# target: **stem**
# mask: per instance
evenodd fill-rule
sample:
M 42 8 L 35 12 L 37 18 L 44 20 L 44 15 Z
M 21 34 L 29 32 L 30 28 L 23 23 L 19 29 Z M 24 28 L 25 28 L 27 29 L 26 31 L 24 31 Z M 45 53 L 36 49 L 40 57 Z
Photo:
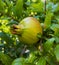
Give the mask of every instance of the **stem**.
M 22 55 L 24 54 L 27 47 L 27 45 L 25 45 L 20 55 L 20 56 L 24 56 Z
M 45 1 L 45 15 L 46 13 L 46 0 Z

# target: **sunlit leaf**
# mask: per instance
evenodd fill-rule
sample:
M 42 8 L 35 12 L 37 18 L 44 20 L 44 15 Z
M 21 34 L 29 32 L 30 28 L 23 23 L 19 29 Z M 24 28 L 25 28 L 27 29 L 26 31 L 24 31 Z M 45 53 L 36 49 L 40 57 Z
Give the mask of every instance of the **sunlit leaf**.
M 35 65 L 32 63 L 28 63 L 25 58 L 19 58 L 15 59 L 12 63 L 12 65 Z
M 52 24 L 51 29 L 53 30 L 55 35 L 58 36 L 59 36 L 59 24 Z
M 0 0 L 0 12 L 2 12 L 3 14 L 4 10 L 4 4 L 2 0 Z
M 52 1 L 54 3 L 58 3 L 59 1 L 59 0 L 49 0 Z
M 53 57 L 49 54 L 51 56 L 47 56 L 45 57 L 48 64 L 49 63 L 51 65 L 57 65 L 54 63 L 55 57 Z
M 23 7 L 23 0 L 17 0 L 14 11 L 14 15 L 18 17 L 19 19 L 22 15 Z
M 12 26 L 14 24 L 18 25 L 17 24 L 19 23 L 13 20 L 12 20 L 6 25 L 9 26 L 9 25 Z
M 59 45 L 56 45 L 55 50 L 55 54 L 58 62 L 59 60 Z
M 44 47 L 46 51 L 48 51 L 52 48 L 54 40 L 56 39 L 54 38 L 50 38 L 52 39 L 48 39 L 44 44 Z
M 3 38 L 1 39 L 5 41 L 9 44 L 11 44 L 12 43 L 13 45 L 13 40 L 9 37 L 11 36 L 9 36 L 5 33 L 4 32 L 0 32 L 0 38 Z
M 44 4 L 41 2 L 39 3 L 35 3 L 31 4 L 31 9 L 34 11 L 39 12 L 43 12 L 43 8 Z
M 46 62 L 45 57 L 40 57 L 36 65 L 46 65 Z
M 12 59 L 7 55 L 1 52 L 0 53 L 0 62 L 1 60 L 3 64 L 6 65 L 10 65 L 12 63 Z
M 59 16 L 55 16 L 56 19 L 59 25 Z
M 10 5 L 10 1 L 9 0 L 5 0 L 6 4 L 9 6 Z
M 30 53 L 28 59 L 27 57 L 28 62 L 33 63 L 33 62 L 36 58 L 35 54 L 34 53 Z
M 45 28 L 49 28 L 51 25 L 51 21 L 53 14 L 54 13 L 48 12 L 47 11 L 46 16 L 44 23 Z
M 59 37 L 55 36 L 55 39 L 56 43 L 59 43 Z
M 55 4 L 52 2 L 50 2 L 46 5 L 47 11 L 54 12 L 55 12 L 59 11 L 59 4 Z

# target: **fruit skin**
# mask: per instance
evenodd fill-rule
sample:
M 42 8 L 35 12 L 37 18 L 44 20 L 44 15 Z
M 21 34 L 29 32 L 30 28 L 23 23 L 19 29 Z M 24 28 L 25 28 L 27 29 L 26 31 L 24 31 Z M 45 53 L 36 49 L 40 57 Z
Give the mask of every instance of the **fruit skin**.
M 14 34 L 18 34 L 19 39 L 22 43 L 29 44 L 34 44 L 38 42 L 39 38 L 37 36 L 38 34 L 42 34 L 42 28 L 39 21 L 32 17 L 28 17 L 26 18 L 25 18 L 21 21 L 20 21 L 19 25 L 15 25 L 13 26 L 14 28 L 12 33 Z

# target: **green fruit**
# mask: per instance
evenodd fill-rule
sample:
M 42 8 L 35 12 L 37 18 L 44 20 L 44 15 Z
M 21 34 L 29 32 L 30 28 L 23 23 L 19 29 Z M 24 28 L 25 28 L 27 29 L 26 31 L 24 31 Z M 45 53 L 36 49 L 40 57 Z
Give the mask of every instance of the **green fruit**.
M 37 36 L 38 34 L 42 34 L 42 28 L 39 21 L 32 17 L 28 17 L 26 18 L 21 21 L 20 21 L 19 25 L 13 25 L 13 28 L 12 32 L 13 34 L 17 34 L 19 37 L 20 41 L 26 44 L 33 44 L 38 42 L 39 38 Z

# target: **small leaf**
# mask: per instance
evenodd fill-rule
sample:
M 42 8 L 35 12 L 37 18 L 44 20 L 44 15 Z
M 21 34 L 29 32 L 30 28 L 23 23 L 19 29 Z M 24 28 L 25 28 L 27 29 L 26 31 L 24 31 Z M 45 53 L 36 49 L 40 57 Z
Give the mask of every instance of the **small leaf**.
M 5 41 L 9 44 L 11 44 L 12 43 L 13 45 L 13 40 L 9 37 L 11 36 L 9 36 L 5 33 L 4 32 L 0 32 L 0 38 L 3 38 L 1 39 Z
M 58 62 L 59 60 L 59 45 L 56 45 L 55 50 L 55 55 L 57 59 Z
M 12 63 L 12 65 L 25 65 L 24 62 L 25 64 L 25 59 L 23 58 L 19 58 L 15 59 Z
M 56 36 L 59 36 L 59 24 L 52 24 L 51 28 L 54 32 L 55 37 Z
M 59 4 L 56 4 L 54 8 L 56 13 L 57 12 L 59 11 Z
M 2 12 L 3 14 L 4 10 L 4 4 L 2 0 L 0 0 L 0 12 Z
M 38 33 L 37 36 L 39 38 L 43 37 L 42 36 L 42 34 Z
M 51 56 L 50 54 L 48 56 L 46 55 L 45 59 L 46 58 L 46 60 L 49 65 L 56 65 L 54 62 L 55 61 L 55 57 L 54 56 Z M 49 56 L 50 55 L 50 56 Z
M 10 5 L 10 1 L 9 0 L 5 0 L 6 4 L 9 6 Z
M 52 24 L 51 28 L 54 32 L 56 29 L 59 29 L 59 24 Z
M 56 4 L 52 3 L 54 2 L 50 2 L 46 5 L 47 11 L 54 12 L 58 12 L 59 11 L 59 7 L 58 3 Z
M 18 17 L 18 18 L 22 16 L 23 6 L 23 0 L 17 0 L 14 11 L 14 15 Z
M 18 22 L 17 22 L 13 20 L 12 20 L 5 26 L 10 26 L 8 25 L 12 26 L 14 24 L 18 25 Z
M 33 63 L 33 62 L 36 58 L 35 54 L 34 53 L 30 53 L 28 58 L 27 59 L 29 63 Z
M 45 42 L 44 47 L 45 50 L 48 51 L 52 48 L 54 40 L 56 39 L 54 38 L 50 38 L 52 39 L 49 39 Z
M 43 12 L 43 8 L 44 4 L 41 2 L 39 3 L 34 3 L 30 5 L 30 7 L 33 11 L 38 12 Z
M 47 11 L 45 21 L 44 22 L 45 28 L 49 28 L 51 25 L 51 21 L 53 14 L 54 13 L 48 12 Z
M 56 19 L 59 25 L 59 16 L 55 16 Z
M 12 65 L 35 65 L 32 63 L 28 63 L 25 58 L 19 58 L 15 59 L 12 63 Z
M 57 43 L 59 43 L 59 37 L 55 37 L 56 44 Z
M 12 63 L 12 59 L 7 55 L 1 52 L 0 53 L 0 62 L 1 60 L 3 64 L 6 65 L 10 65 Z
M 40 58 L 37 63 L 36 65 L 46 65 L 46 62 L 45 57 L 40 57 Z
M 46 7 L 48 11 L 52 11 L 52 8 L 54 4 L 51 2 L 49 2 L 46 6 Z
M 12 16 L 14 7 L 13 5 L 14 3 L 9 0 L 5 0 L 6 3 L 8 8 L 7 7 L 7 12 L 6 13 L 10 16 Z

